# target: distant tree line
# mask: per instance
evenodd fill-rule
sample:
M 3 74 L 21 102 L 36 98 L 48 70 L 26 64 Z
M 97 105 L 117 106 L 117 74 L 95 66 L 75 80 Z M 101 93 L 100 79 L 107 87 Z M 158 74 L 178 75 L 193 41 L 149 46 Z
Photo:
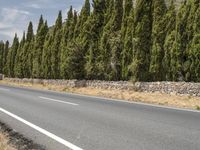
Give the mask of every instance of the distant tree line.
M 12 45 L 9 48 L 9 42 L 0 42 L 0 73 L 4 73 L 7 77 L 28 78 L 55 79 L 81 79 L 118 80 L 149 81 L 189 81 L 200 82 L 200 0 L 188 0 L 182 3 L 178 10 L 175 6 L 174 1 L 172 0 L 169 6 L 166 6 L 165 0 L 137 0 L 134 8 L 133 0 L 92 0 L 92 9 L 89 0 L 85 0 L 85 3 L 80 13 L 70 8 L 67 19 L 63 22 L 61 10 L 53 27 L 48 27 L 47 21 L 40 17 L 38 27 L 35 35 L 34 35 L 32 22 L 29 23 L 28 29 L 21 40 L 15 35 Z

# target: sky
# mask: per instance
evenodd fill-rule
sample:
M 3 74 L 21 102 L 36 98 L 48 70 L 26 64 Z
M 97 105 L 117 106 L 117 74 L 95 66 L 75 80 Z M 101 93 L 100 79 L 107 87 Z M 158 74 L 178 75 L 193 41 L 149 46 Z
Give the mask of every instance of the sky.
M 39 19 L 41 14 L 43 15 L 44 19 L 48 21 L 48 25 L 50 26 L 54 24 L 58 14 L 58 10 L 62 10 L 63 15 L 63 19 L 66 19 L 67 13 L 71 5 L 78 11 L 80 11 L 82 6 L 84 2 L 84 0 L 0 0 L 0 40 L 9 40 L 11 43 L 15 33 L 21 38 L 23 34 L 23 31 L 26 31 L 29 21 L 33 21 L 34 30 L 35 32 L 37 27 Z

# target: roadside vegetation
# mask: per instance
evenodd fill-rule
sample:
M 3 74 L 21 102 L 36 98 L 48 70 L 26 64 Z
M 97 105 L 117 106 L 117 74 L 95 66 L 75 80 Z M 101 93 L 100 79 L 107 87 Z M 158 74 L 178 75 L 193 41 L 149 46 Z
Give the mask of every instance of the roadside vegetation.
M 92 9 L 89 0 L 86 0 L 80 13 L 75 10 L 71 7 L 68 12 L 67 19 L 63 22 L 61 10 L 59 13 L 54 26 L 48 27 L 47 21 L 40 17 L 36 33 L 34 35 L 32 22 L 30 22 L 27 30 L 22 39 L 20 41 L 16 33 L 11 46 L 9 46 L 9 42 L 0 42 L 0 73 L 4 73 L 7 77 L 28 78 L 65 79 L 127 80 L 140 81 L 187 81 L 200 82 L 200 0 L 191 0 L 183 1 L 177 9 L 174 0 L 169 0 L 167 5 L 164 0 L 137 0 L 134 8 L 132 0 L 92 0 Z
M 200 106 L 196 106 L 196 109 L 200 111 Z

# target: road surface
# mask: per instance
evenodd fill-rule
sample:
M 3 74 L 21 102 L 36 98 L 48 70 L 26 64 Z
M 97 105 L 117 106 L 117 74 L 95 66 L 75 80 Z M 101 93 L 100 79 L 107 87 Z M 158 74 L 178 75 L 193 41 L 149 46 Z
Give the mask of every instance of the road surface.
M 95 97 L 84 96 L 73 94 L 63 93 L 41 90 L 37 90 L 0 85 L 0 121 L 1 121 L 7 124 L 18 132 L 33 140 L 36 143 L 44 145 L 49 150 L 63 150 L 67 149 L 82 150 L 200 150 L 200 113 L 196 111 L 190 111 L 179 109 L 167 108 L 158 106 L 118 101 Z

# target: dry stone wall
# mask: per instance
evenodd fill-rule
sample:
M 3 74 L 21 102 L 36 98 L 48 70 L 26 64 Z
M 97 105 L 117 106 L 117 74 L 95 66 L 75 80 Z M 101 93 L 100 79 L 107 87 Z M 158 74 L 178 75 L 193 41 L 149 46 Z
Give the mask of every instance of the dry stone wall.
M 200 83 L 184 82 L 139 82 L 135 83 L 136 88 L 140 90 L 140 91 L 147 92 L 158 92 L 170 94 L 186 95 L 195 96 L 199 96 L 200 98 Z
M 3 80 L 3 74 L 0 74 L 0 80 Z
M 133 83 L 126 81 L 112 81 L 86 80 L 54 80 L 30 79 L 26 79 L 8 78 L 3 79 L 8 81 L 18 83 L 28 83 L 35 84 L 52 85 L 68 87 L 88 87 L 92 88 L 109 89 L 131 90 L 132 90 L 144 92 L 158 92 L 170 94 L 185 95 L 196 96 L 200 97 L 200 83 L 184 82 L 139 82 Z

